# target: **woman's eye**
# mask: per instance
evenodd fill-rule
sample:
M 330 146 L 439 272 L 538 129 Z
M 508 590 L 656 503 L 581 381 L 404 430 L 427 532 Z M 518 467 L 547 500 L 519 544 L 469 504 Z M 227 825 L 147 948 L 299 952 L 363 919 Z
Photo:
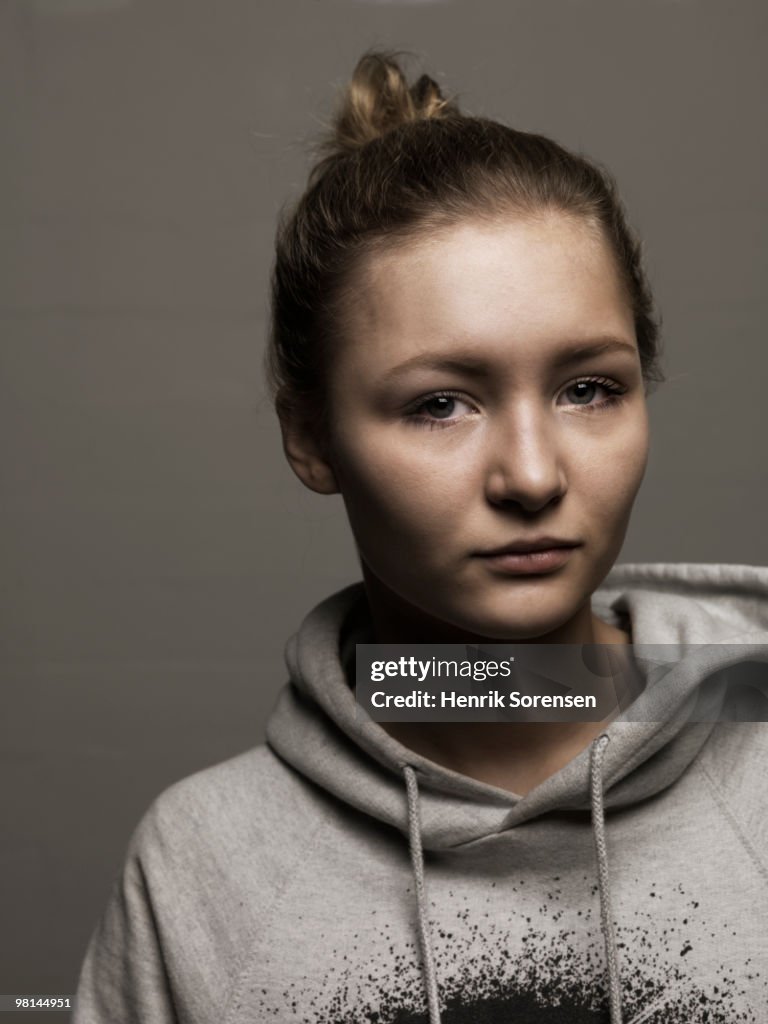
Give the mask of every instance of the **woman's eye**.
M 464 406 L 468 411 L 472 408 L 467 401 L 463 400 L 459 395 L 447 392 L 429 396 L 412 409 L 407 418 L 417 426 L 425 426 L 429 428 L 439 428 L 444 425 L 450 425 L 456 422 L 466 414 L 459 407 Z M 461 414 L 456 415 L 457 411 Z
M 620 401 L 626 390 L 610 379 L 601 377 L 578 380 L 568 386 L 563 393 L 572 396 L 574 400 L 570 404 L 577 407 L 581 406 L 587 411 L 591 411 L 615 404 Z M 594 401 L 595 397 L 599 395 L 601 391 L 608 396 L 601 401 Z

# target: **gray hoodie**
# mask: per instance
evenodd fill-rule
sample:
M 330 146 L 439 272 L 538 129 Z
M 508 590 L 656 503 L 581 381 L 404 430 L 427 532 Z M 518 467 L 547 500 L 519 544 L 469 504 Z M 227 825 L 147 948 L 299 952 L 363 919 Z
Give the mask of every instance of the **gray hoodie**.
M 288 1024 L 466 1024 L 598 1024 L 729 1024 L 768 1021 L 768 730 L 763 718 L 759 688 L 740 685 L 725 654 L 737 643 L 754 680 L 768 686 L 768 568 L 698 564 L 616 565 L 593 598 L 593 610 L 608 622 L 630 629 L 634 644 L 705 644 L 655 683 L 649 676 L 641 696 L 592 745 L 524 797 L 453 772 L 405 748 L 361 710 L 353 692 L 354 644 L 372 639 L 362 583 L 349 586 L 315 607 L 285 647 L 289 674 L 268 723 L 267 743 L 176 783 L 156 798 L 132 835 L 124 867 L 89 945 L 76 996 L 73 1024 Z M 723 709 L 714 721 L 693 720 L 690 709 L 705 690 Z

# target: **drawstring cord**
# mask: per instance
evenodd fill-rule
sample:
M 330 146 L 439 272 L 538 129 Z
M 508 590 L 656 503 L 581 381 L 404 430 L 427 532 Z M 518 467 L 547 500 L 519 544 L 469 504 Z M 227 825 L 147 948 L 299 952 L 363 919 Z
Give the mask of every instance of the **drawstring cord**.
M 420 831 L 420 815 L 418 786 L 414 769 L 408 765 L 404 765 L 403 770 L 406 782 L 408 802 L 409 841 L 417 898 L 419 930 L 427 993 L 430 1024 L 440 1024 L 441 1020 L 439 1007 L 435 965 L 430 935 L 426 904 L 423 852 Z
M 603 734 L 592 743 L 590 759 L 592 824 L 598 869 L 598 881 L 601 915 L 601 922 L 605 945 L 609 984 L 610 1024 L 622 1024 L 622 1014 L 620 992 L 620 982 L 616 944 L 610 900 L 610 888 L 605 831 L 602 772 L 604 751 L 610 741 L 608 734 Z
M 622 1024 L 618 962 L 610 901 L 610 889 L 605 831 L 602 772 L 604 751 L 610 740 L 607 734 L 603 734 L 592 743 L 590 759 L 591 814 L 598 868 L 598 881 L 601 915 L 601 924 L 605 943 L 609 985 L 610 1024 Z M 419 795 L 416 771 L 409 765 L 403 765 L 407 794 L 409 842 L 417 899 L 419 934 L 425 978 L 430 1024 L 441 1024 L 435 964 L 426 904 L 423 849 L 421 839 Z

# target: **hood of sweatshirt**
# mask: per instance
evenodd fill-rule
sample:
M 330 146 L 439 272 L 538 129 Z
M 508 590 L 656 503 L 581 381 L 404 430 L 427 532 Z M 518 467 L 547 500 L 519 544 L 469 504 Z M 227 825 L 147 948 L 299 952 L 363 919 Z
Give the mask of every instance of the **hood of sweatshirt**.
M 672 787 L 708 742 L 717 718 L 762 720 L 766 704 L 757 687 L 745 686 L 735 667 L 768 661 L 768 569 L 743 565 L 661 564 L 617 564 L 591 599 L 594 612 L 607 622 L 628 630 L 637 649 L 645 645 L 678 645 L 685 653 L 677 663 L 671 656 L 663 666 L 639 663 L 645 677 L 644 691 L 586 750 L 524 796 L 464 776 L 415 753 L 390 736 L 356 701 L 353 686 L 355 644 L 374 642 L 363 582 L 350 585 L 319 604 L 285 645 L 290 682 L 281 692 L 267 726 L 267 745 L 294 769 L 338 799 L 401 832 L 409 846 L 418 908 L 419 936 L 431 1024 L 441 1021 L 425 894 L 424 851 L 471 851 L 490 838 L 559 812 L 585 812 L 591 816 L 611 1023 L 622 1022 L 621 980 L 618 967 L 605 834 L 611 811 L 631 809 Z M 709 711 L 703 721 L 696 715 L 703 696 Z
M 414 768 L 420 784 L 421 838 L 425 849 L 441 849 L 470 843 L 553 810 L 584 809 L 590 807 L 589 749 L 523 797 L 456 773 L 404 747 L 368 716 L 356 700 L 349 678 L 356 643 L 373 642 L 363 583 L 359 582 L 340 590 L 313 609 L 285 646 L 291 684 L 281 692 L 266 729 L 269 745 L 294 768 L 338 798 L 387 823 L 405 830 L 403 815 L 404 766 Z M 649 669 L 644 693 L 606 729 L 609 739 L 602 768 L 606 808 L 625 806 L 654 795 L 675 781 L 697 754 L 712 728 L 712 722 L 691 722 L 691 703 L 699 689 L 733 663 L 735 644 L 744 660 L 761 661 L 768 657 L 768 568 L 739 565 L 693 564 L 622 564 L 615 566 L 591 600 L 594 612 L 609 623 L 630 629 L 634 645 L 680 645 L 686 652 L 679 664 L 663 668 L 656 685 Z

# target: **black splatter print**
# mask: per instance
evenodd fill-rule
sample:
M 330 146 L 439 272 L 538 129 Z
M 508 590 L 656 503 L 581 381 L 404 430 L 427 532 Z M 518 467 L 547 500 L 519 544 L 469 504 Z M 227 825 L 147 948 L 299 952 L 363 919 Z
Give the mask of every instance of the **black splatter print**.
M 490 894 L 483 904 L 451 892 L 449 902 L 440 908 L 439 920 L 446 921 L 445 909 L 454 909 L 455 926 L 432 927 L 442 1024 L 609 1024 L 605 949 L 595 910 L 563 908 L 558 877 L 550 882 L 535 912 L 510 909 L 500 925 L 499 900 Z M 677 915 L 673 922 L 662 919 L 662 887 L 647 890 L 643 906 L 616 927 L 624 1020 L 629 1024 L 760 1024 L 764 1020 L 752 1011 L 742 983 L 764 983 L 759 970 L 747 959 L 737 979 L 734 968 L 722 967 L 714 977 L 694 979 L 685 971 L 698 937 L 719 938 L 698 916 L 699 902 L 688 897 L 680 883 L 663 896 L 673 897 Z M 288 1019 L 305 1024 L 429 1024 L 420 952 L 416 940 L 395 942 L 386 920 L 372 934 L 354 935 L 344 949 L 326 948 L 324 934 L 313 937 L 329 960 L 321 978 L 295 980 L 282 993 L 279 1001 L 262 1002 L 258 1019 Z M 597 887 L 585 875 L 580 881 L 596 899 Z M 434 922 L 439 909 L 431 903 L 430 917 Z

